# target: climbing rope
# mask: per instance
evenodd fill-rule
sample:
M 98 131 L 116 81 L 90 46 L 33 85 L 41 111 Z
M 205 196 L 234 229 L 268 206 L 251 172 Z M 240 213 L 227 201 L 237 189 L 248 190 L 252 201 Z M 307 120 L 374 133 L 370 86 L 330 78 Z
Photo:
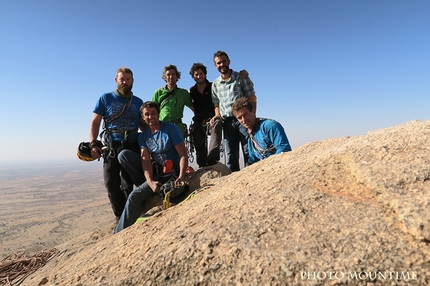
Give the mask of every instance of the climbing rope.
M 0 263 L 0 285 L 20 285 L 27 277 L 35 272 L 40 268 L 44 266 L 49 260 L 60 252 L 54 248 L 48 251 L 41 251 L 29 257 L 24 255 L 24 252 L 20 253 L 14 253 L 4 258 Z
M 179 205 L 193 198 L 196 194 L 206 190 L 215 185 L 213 184 L 207 184 L 203 186 L 190 193 L 184 200 L 179 203 Z

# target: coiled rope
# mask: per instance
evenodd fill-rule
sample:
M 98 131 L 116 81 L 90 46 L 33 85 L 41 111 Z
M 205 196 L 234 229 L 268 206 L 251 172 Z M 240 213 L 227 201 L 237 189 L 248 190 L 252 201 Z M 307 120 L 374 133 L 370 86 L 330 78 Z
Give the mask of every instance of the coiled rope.
M 4 258 L 0 263 L 0 285 L 11 286 L 20 285 L 27 277 L 35 272 L 40 268 L 44 266 L 49 260 L 60 252 L 54 248 L 48 251 L 41 251 L 37 253 L 32 256 L 26 256 L 24 252 L 18 253 L 14 253 Z

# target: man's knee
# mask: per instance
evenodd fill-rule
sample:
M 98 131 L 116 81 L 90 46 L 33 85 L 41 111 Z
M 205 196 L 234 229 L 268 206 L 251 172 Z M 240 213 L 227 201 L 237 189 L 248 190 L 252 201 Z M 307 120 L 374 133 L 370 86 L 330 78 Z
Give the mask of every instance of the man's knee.
M 213 124 L 213 125 L 216 129 L 217 127 L 222 128 L 222 123 L 223 123 L 221 119 L 218 119 L 214 121 Z
M 127 199 L 128 203 L 129 204 L 134 205 L 141 206 L 143 202 L 147 200 L 150 196 L 154 194 L 149 186 L 145 183 L 144 183 L 131 192 Z
M 211 125 L 210 132 L 211 134 L 215 132 L 215 133 L 219 133 L 222 132 L 222 120 L 217 120 Z
M 140 165 L 140 155 L 137 153 L 133 151 L 129 150 L 122 150 L 118 155 L 118 162 L 123 166 L 127 164 L 135 164 L 139 163 Z
M 128 153 L 133 152 L 129 150 L 122 150 L 118 155 L 118 160 L 120 164 L 122 164 L 127 161 L 128 161 Z

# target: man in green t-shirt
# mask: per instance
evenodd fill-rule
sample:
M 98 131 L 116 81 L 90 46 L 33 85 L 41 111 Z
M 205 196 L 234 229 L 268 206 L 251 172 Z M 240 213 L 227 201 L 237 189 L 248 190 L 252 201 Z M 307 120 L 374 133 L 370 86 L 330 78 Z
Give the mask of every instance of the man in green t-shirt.
M 187 90 L 177 87 L 177 82 L 180 78 L 181 73 L 180 73 L 175 65 L 169 65 L 164 67 L 162 77 L 166 84 L 165 86 L 155 91 L 151 100 L 160 106 L 160 112 L 159 119 L 165 122 L 169 122 L 177 125 L 185 137 L 187 133 L 186 127 L 182 121 L 184 106 L 188 106 L 194 113 L 194 107 L 192 103 L 191 96 Z

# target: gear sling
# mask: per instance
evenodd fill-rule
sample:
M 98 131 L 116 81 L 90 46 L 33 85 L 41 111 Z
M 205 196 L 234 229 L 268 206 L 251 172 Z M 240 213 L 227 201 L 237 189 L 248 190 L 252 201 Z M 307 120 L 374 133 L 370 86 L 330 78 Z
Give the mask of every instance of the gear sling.
M 127 140 L 128 134 L 130 132 L 135 132 L 135 130 L 118 130 L 110 129 L 106 128 L 106 123 L 110 122 L 116 119 L 123 114 L 123 113 L 126 109 L 130 107 L 132 99 L 132 96 L 130 96 L 125 103 L 122 109 L 119 113 L 115 114 L 113 114 L 109 117 L 105 119 L 104 118 L 103 126 L 103 130 L 100 134 L 100 137 L 102 141 L 103 145 L 102 151 L 103 150 L 105 154 L 103 155 L 113 158 L 116 156 L 114 147 L 113 146 L 111 134 L 115 132 L 124 132 L 124 137 L 122 141 L 121 142 L 121 146 L 119 150 L 118 148 L 119 151 L 123 149 L 124 145 Z

